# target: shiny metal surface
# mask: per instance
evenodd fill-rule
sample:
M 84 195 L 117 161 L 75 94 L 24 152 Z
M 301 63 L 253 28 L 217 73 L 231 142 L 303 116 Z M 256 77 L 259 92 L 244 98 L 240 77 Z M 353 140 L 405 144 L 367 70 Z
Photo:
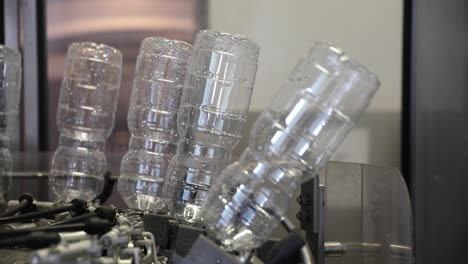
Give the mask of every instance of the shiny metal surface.
M 60 233 L 59 236 L 60 234 L 61 241 L 72 242 L 80 241 L 82 240 L 89 239 L 90 235 L 83 231 L 78 231 L 76 232 Z
M 325 207 L 325 252 L 329 254 L 325 260 L 325 264 L 336 264 L 341 263 L 352 264 L 356 263 L 363 264 L 377 263 L 386 264 L 409 264 L 414 263 L 413 253 L 412 210 L 408 192 L 404 181 L 401 175 L 397 170 L 392 168 L 350 163 L 330 162 L 324 172 L 326 192 Z
M 326 242 L 324 246 L 325 246 L 325 255 L 328 257 L 341 257 L 344 253 L 345 255 L 345 249 L 343 244 L 339 242 Z

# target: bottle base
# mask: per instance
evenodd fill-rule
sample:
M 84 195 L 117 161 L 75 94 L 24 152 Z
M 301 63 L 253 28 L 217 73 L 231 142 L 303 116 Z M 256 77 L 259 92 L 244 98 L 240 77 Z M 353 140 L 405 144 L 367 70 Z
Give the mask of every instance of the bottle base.
M 133 209 L 137 209 L 155 212 L 159 211 L 164 210 L 165 206 L 163 199 L 159 195 L 161 188 L 164 183 L 164 179 L 160 178 L 152 179 L 153 178 L 143 179 L 139 178 L 135 179 L 131 178 L 126 178 L 121 176 L 118 181 L 117 185 L 117 189 L 120 195 L 128 207 Z
M 56 174 L 52 172 L 49 178 L 49 186 L 51 194 L 53 194 L 55 200 L 65 201 L 69 201 L 75 198 L 84 199 L 82 200 L 91 201 L 102 192 L 104 185 L 104 178 L 100 177 L 81 175 L 76 175 Z

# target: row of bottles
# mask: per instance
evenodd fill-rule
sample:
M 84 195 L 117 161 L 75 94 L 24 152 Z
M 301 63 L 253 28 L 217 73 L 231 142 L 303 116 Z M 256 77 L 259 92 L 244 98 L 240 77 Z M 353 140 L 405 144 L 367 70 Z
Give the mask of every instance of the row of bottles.
M 127 124 L 131 134 L 128 151 L 122 159 L 117 190 L 129 207 L 156 212 L 166 210 L 175 217 L 193 223 L 204 223 L 207 228 L 207 235 L 230 250 L 242 251 L 257 247 L 263 243 L 288 207 L 287 201 L 304 179 L 302 175 L 312 175 L 322 168 L 365 109 L 379 85 L 378 79 L 363 66 L 345 55 L 341 50 L 327 43 L 317 43 L 304 58 L 300 60 L 266 111 L 261 114 L 250 133 L 249 145 L 237 162 L 231 165 L 231 152 L 243 135 L 257 68 L 259 52 L 259 46 L 243 36 L 206 30 L 198 33 L 193 46 L 185 42 L 160 38 L 147 38 L 141 44 L 136 66 Z M 51 192 L 61 201 L 79 197 L 90 201 L 102 192 L 107 164 L 104 151 L 105 143 L 113 128 L 121 77 L 122 55 L 120 51 L 107 45 L 86 42 L 72 44 L 69 48 L 59 100 L 57 118 L 60 135 L 59 145 L 52 159 L 49 184 Z M 6 120 L 15 113 L 20 90 L 4 97 L 8 102 L 0 101 L 0 137 L 2 162 L 10 163 L 5 134 Z M 2 79 L 2 94 L 11 86 L 19 86 L 20 63 L 17 57 L 13 62 L 3 64 L 6 71 L 17 68 Z M 3 191 L 6 184 L 2 179 L 0 186 Z M 0 62 L 9 55 L 0 55 Z
M 362 65 L 350 59 L 337 48 L 327 43 L 317 43 L 304 58 L 299 61 L 286 82 L 279 90 L 270 106 L 264 111 L 256 121 L 251 132 L 248 147 L 243 153 L 239 160 L 225 169 L 216 183 L 210 190 L 202 212 L 207 235 L 230 251 L 247 252 L 262 245 L 269 237 L 288 208 L 288 203 L 301 183 L 318 174 L 366 108 L 379 86 L 379 80 Z
M 122 159 L 120 176 L 117 185 L 118 192 L 130 208 L 157 211 L 168 209 L 175 216 L 191 221 L 200 219 L 199 212 L 209 189 L 223 169 L 230 164 L 232 150 L 243 134 L 257 67 L 259 48 L 255 43 L 242 36 L 206 30 L 198 33 L 193 47 L 185 42 L 160 38 L 147 38 L 142 42 L 137 61 L 128 117 L 128 124 L 131 135 L 128 151 Z M 102 44 L 90 43 L 74 43 L 69 48 L 56 121 L 60 131 L 60 144 L 53 157 L 49 183 L 50 189 L 58 200 L 68 200 L 76 197 L 91 200 L 102 191 L 106 162 L 103 151 L 106 139 L 112 130 L 119 87 L 122 56 L 118 50 Z

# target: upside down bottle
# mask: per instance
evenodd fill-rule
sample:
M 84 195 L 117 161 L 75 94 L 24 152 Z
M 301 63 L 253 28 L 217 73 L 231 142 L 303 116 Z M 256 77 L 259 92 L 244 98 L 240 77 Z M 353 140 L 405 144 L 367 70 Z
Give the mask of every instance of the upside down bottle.
M 195 222 L 200 219 L 200 206 L 206 198 L 209 188 L 216 180 L 220 172 L 230 163 L 232 150 L 242 135 L 244 129 L 256 72 L 259 49 L 257 45 L 243 36 L 205 30 L 198 33 L 196 39 L 188 69 L 178 117 L 178 129 L 180 137 L 176 154 L 169 165 L 163 192 L 163 196 L 170 213 L 177 218 L 191 222 Z
M 304 171 L 319 171 L 324 165 L 353 126 L 355 122 L 366 108 L 379 85 L 378 79 L 363 66 L 347 57 L 337 47 L 324 43 L 317 43 L 304 58 L 299 61 L 286 82 L 266 111 L 257 119 L 251 132 L 249 144 L 239 161 L 226 168 L 210 191 L 203 212 L 207 235 L 228 250 L 237 251 L 246 251 L 261 246 L 268 238 L 278 223 L 277 219 L 284 214 L 288 207 L 288 201 L 305 177 Z
M 67 59 L 62 82 L 57 112 L 57 124 L 60 132 L 59 145 L 52 158 L 49 180 L 49 186 L 56 199 L 66 201 L 76 198 L 80 198 L 89 201 L 101 193 L 104 186 L 104 177 L 107 167 L 107 162 L 104 152 L 105 142 L 111 133 L 113 129 L 121 78 L 122 56 L 120 51 L 107 45 L 88 42 L 72 43 L 68 49 Z
M 0 201 L 3 200 L 5 193 L 9 190 L 11 183 L 11 177 L 10 173 L 12 169 L 13 163 L 9 147 L 9 139 L 8 132 L 12 131 L 13 126 L 17 123 L 19 100 L 20 100 L 21 80 L 21 54 L 16 50 L 0 45 Z
M 131 135 L 128 151 L 122 159 L 120 176 L 117 187 L 120 194 L 127 205 L 131 208 L 154 211 L 164 207 L 161 197 L 161 193 L 169 162 L 176 152 L 178 140 L 177 123 L 177 115 L 181 99 L 186 70 L 192 48 L 190 44 L 180 41 L 154 37 L 143 40 L 137 60 L 130 107 L 128 115 L 128 124 Z

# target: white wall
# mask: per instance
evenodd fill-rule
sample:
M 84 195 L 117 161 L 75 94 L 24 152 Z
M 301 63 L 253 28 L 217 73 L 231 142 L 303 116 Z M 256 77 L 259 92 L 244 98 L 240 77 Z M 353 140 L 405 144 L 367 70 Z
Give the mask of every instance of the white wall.
M 226 0 L 211 0 L 209 4 L 209 26 L 215 30 L 241 34 L 249 37 L 260 45 L 261 51 L 257 76 L 251 106 L 252 113 L 262 111 L 268 104 L 281 84 L 286 78 L 295 63 L 313 44 L 317 40 L 327 40 L 342 48 L 351 56 L 359 60 L 379 76 L 382 84 L 369 109 L 343 144 L 333 159 L 338 160 L 396 166 L 400 165 L 400 123 L 401 101 L 401 68 L 403 4 L 401 0 Z

